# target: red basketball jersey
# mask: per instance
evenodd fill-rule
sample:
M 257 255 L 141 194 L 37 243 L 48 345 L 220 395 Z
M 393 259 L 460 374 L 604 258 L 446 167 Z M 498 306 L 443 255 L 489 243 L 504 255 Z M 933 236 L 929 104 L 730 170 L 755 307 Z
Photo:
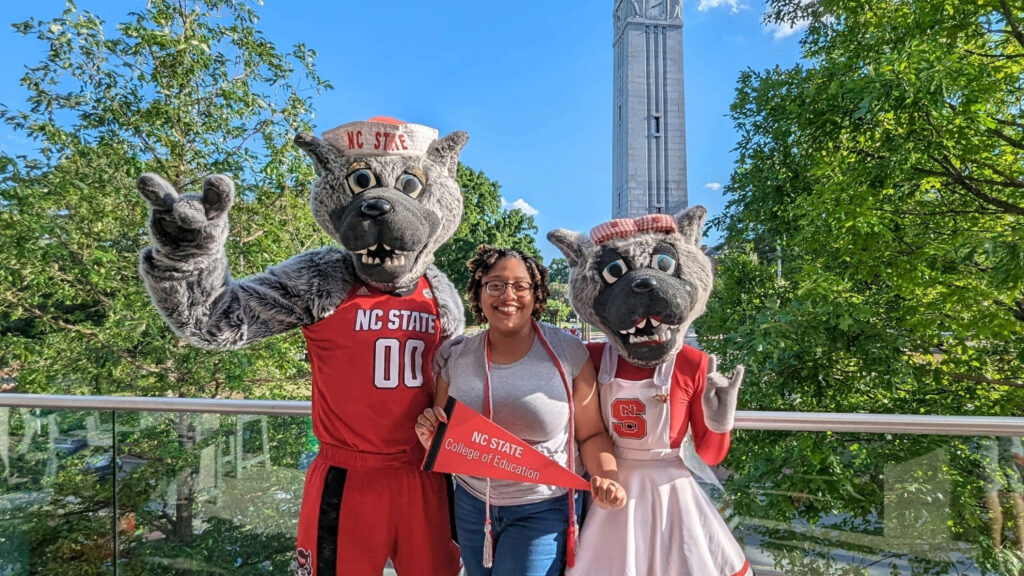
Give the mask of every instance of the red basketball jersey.
M 441 338 L 438 308 L 427 280 L 421 277 L 411 295 L 402 296 L 384 292 L 357 283 L 333 314 L 314 324 L 303 328 L 312 369 L 312 409 L 314 433 L 321 442 L 347 450 L 383 456 L 401 454 L 421 447 L 413 429 L 417 416 L 432 404 L 434 388 L 432 358 Z

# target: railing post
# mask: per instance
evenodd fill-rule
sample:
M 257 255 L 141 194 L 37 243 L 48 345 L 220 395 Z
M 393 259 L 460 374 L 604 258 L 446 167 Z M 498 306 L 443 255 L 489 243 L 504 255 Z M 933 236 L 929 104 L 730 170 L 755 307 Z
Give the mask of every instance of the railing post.
M 112 501 L 113 517 L 112 521 L 113 527 L 113 556 L 114 576 L 119 576 L 119 552 L 120 544 L 119 535 L 120 527 L 118 497 L 118 464 L 119 456 L 118 451 L 117 410 L 111 411 L 112 420 L 111 432 L 111 452 L 113 473 L 112 474 Z

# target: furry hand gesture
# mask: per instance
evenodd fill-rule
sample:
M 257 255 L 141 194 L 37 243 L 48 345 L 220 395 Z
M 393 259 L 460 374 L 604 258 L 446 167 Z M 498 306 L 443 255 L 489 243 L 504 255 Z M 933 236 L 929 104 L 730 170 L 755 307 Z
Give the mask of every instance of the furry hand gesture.
M 172 185 L 156 174 L 146 173 L 139 178 L 137 186 L 138 192 L 151 206 L 149 227 L 152 239 L 157 248 L 166 256 L 177 259 L 214 253 L 223 248 L 228 230 L 227 214 L 233 202 L 234 185 L 231 179 L 222 175 L 214 175 L 207 177 L 204 183 L 202 196 L 192 195 L 179 195 Z
M 717 372 L 717 357 L 710 354 L 708 366 L 708 373 L 702 400 L 706 425 L 714 432 L 724 433 L 733 429 L 738 393 L 744 375 L 745 369 L 743 365 L 736 366 L 731 379 L 727 379 L 723 374 Z

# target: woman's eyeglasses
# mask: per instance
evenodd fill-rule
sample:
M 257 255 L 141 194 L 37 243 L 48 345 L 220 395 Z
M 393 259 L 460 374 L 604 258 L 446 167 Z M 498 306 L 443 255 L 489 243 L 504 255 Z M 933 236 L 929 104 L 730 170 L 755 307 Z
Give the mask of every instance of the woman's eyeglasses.
M 504 294 L 507 287 L 511 286 L 513 293 L 518 296 L 526 296 L 532 289 L 533 285 L 531 282 L 523 281 L 510 282 L 488 281 L 483 284 L 484 289 L 489 296 L 498 297 Z

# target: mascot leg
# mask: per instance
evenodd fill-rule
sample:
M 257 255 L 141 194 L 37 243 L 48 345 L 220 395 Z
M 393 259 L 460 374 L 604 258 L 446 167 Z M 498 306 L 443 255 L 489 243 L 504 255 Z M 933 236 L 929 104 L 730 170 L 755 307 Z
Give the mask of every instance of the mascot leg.
M 411 468 L 395 474 L 398 481 L 391 503 L 391 511 L 396 521 L 397 534 L 395 552 L 391 557 L 398 574 L 402 576 L 454 576 L 459 573 L 461 562 L 459 547 L 454 543 L 454 523 L 451 513 L 451 481 L 449 476 Z M 374 476 L 375 480 L 379 482 L 379 476 Z
M 307 475 L 299 524 L 296 558 L 294 564 L 295 576 L 380 576 L 388 558 L 392 560 L 399 576 L 454 576 L 460 569 L 459 548 L 453 543 L 446 476 L 410 467 L 381 470 L 352 470 L 330 465 L 319 457 L 312 464 Z

